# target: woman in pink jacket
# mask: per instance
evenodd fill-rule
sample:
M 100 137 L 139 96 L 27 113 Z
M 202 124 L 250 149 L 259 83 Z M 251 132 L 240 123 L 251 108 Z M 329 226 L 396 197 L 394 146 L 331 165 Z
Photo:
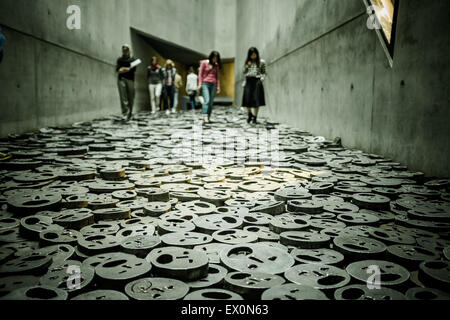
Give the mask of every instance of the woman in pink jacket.
M 212 111 L 215 96 L 220 93 L 220 83 L 219 74 L 221 67 L 221 61 L 220 54 L 216 51 L 212 51 L 208 59 L 201 62 L 199 73 L 199 85 L 198 90 L 202 94 L 204 101 L 203 107 L 204 123 L 210 123 L 210 118 Z

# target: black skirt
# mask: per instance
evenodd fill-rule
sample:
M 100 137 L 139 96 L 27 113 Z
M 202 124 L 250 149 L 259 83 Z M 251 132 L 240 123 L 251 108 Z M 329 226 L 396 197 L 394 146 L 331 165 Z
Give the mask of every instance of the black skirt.
M 265 106 L 265 94 L 263 85 L 262 81 L 258 78 L 252 77 L 248 77 L 246 80 L 246 84 L 244 90 L 242 106 L 249 108 L 255 108 Z

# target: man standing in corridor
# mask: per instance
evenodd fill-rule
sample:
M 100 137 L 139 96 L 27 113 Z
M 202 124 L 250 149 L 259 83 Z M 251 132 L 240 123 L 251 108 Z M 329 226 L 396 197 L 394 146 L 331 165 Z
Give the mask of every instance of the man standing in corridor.
M 133 57 L 132 58 L 130 46 L 125 43 L 122 47 L 122 55 L 117 61 L 116 71 L 118 74 L 118 84 L 119 92 L 121 103 L 122 115 L 124 120 L 128 121 L 131 119 L 132 115 L 135 93 L 135 88 L 134 84 L 136 68 L 137 66 L 134 64 L 139 60 Z

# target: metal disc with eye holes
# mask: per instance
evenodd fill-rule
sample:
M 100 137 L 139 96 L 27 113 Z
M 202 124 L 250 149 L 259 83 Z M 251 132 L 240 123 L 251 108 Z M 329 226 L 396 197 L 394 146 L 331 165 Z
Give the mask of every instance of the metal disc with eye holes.
M 172 211 L 170 212 L 169 212 L 160 216 L 159 218 L 162 220 L 179 219 L 189 221 L 191 221 L 198 217 L 199 216 L 193 213 L 188 213 L 180 211 Z
M 212 264 L 220 264 L 220 257 L 219 255 L 222 250 L 230 247 L 232 245 L 222 243 L 218 243 L 214 242 L 213 243 L 209 243 L 204 245 L 195 246 L 193 250 L 200 251 L 206 253 L 209 259 L 209 263 Z
M 18 276 L 13 276 L 1 277 L 0 280 L 0 300 L 5 296 L 17 289 L 19 289 L 25 287 L 34 286 L 39 284 L 39 277 L 35 276 L 25 275 L 16 275 Z
M 307 249 L 316 249 L 320 248 L 325 247 L 329 244 L 331 239 L 329 236 L 317 233 L 312 232 L 298 231 L 288 231 L 280 234 L 280 243 L 287 246 L 293 246 L 298 248 Z
M 31 239 L 38 240 L 41 232 L 50 230 L 54 231 L 63 230 L 63 227 L 53 224 L 52 218 L 38 215 L 34 215 L 21 219 L 20 224 L 20 231 L 23 236 Z
M 198 301 L 211 300 L 231 300 L 235 301 L 240 300 L 244 300 L 242 296 L 238 294 L 228 290 L 226 290 L 215 288 L 209 288 L 207 289 L 197 290 L 192 292 L 185 296 L 184 300 L 194 300 Z
M 333 213 L 337 215 L 342 214 L 355 213 L 359 211 L 359 209 L 356 205 L 346 202 L 330 202 L 324 205 L 324 210 Z
M 82 262 L 82 267 L 85 267 L 94 268 L 104 262 L 122 258 L 126 259 L 132 255 L 120 252 L 112 252 L 114 253 L 109 253 L 99 254 L 94 256 L 88 257 Z
M 133 183 L 126 182 L 112 181 L 100 181 L 102 182 L 97 182 L 91 183 L 87 185 L 90 191 L 90 192 L 100 194 L 106 193 L 110 194 L 115 191 L 128 190 L 133 190 L 135 186 Z
M 212 237 L 218 242 L 232 245 L 235 244 L 252 243 L 257 241 L 258 237 L 256 234 L 246 231 L 238 229 L 223 229 L 213 233 Z
M 148 200 L 150 202 L 166 202 L 170 200 L 170 195 L 168 191 L 160 189 L 161 188 L 147 188 L 144 195 Z
M 323 211 L 323 206 L 324 206 L 323 202 L 309 199 L 307 200 L 291 200 L 287 202 L 287 210 L 290 212 L 301 212 L 309 214 L 315 214 L 322 213 Z
M 392 287 L 405 284 L 410 279 L 410 274 L 407 269 L 397 264 L 391 262 L 379 260 L 365 260 L 352 263 L 347 266 L 346 270 L 351 277 L 362 282 L 370 284 L 374 281 L 371 280 L 376 280 L 376 284 L 382 287 Z
M 442 290 L 449 293 L 450 281 L 450 261 L 443 261 L 435 260 L 433 261 L 425 261 L 420 264 L 419 269 L 419 279 L 425 286 Z
M 344 260 L 344 256 L 342 254 L 335 250 L 319 248 L 320 249 L 294 249 L 290 254 L 295 260 L 301 264 L 316 264 L 333 265 L 337 265 L 341 264 Z
M 118 202 L 116 206 L 117 208 L 126 209 L 132 212 L 133 212 L 137 210 L 142 210 L 149 202 L 144 199 L 139 199 L 137 200 L 127 200 L 119 202 Z
M 376 211 L 364 209 L 362 209 L 357 213 L 362 214 L 369 214 L 378 218 L 379 219 L 379 223 L 388 223 L 394 221 L 395 217 L 395 216 L 392 212 L 388 211 Z
M 161 245 L 161 241 L 158 236 L 142 235 L 137 235 L 135 236 L 131 236 L 126 238 L 122 240 L 121 244 L 121 248 L 123 252 L 134 255 L 141 258 L 145 258 L 151 250 Z
M 337 289 L 346 285 L 352 280 L 345 270 L 333 266 L 318 264 L 301 264 L 293 267 L 287 271 L 286 271 L 284 275 L 286 279 L 296 284 L 304 285 L 312 287 L 316 289 L 325 290 Z
M 71 209 L 62 211 L 57 214 L 53 217 L 53 223 L 57 224 L 63 227 L 68 229 L 79 230 L 84 227 L 90 225 L 94 224 L 94 216 L 91 209 L 84 208 L 77 209 Z
M 103 194 L 97 195 L 87 194 L 89 195 L 88 200 L 88 208 L 92 210 L 102 209 L 107 208 L 115 208 L 119 201 L 118 199 L 114 199 L 109 195 Z
M 194 246 L 203 245 L 212 242 L 213 238 L 209 235 L 195 232 L 174 232 L 172 233 L 168 233 L 161 236 L 161 240 L 165 245 L 172 246 L 176 246 L 190 248 L 192 249 Z
M 400 244 L 387 247 L 387 251 L 393 261 L 397 262 L 403 266 L 411 270 L 417 270 L 419 264 L 423 261 L 434 260 L 438 260 L 440 257 L 440 253 L 436 251 L 429 250 L 419 246 L 411 245 L 403 245 Z
M 212 288 L 212 287 L 221 285 L 224 279 L 228 272 L 225 268 L 219 265 L 209 263 L 209 267 L 208 272 L 208 276 L 202 279 L 196 280 L 198 281 L 187 282 L 186 284 L 192 289 Z
M 50 210 L 54 209 L 58 209 L 60 204 L 62 200 L 62 197 L 59 193 L 46 191 L 47 192 L 23 193 L 8 197 L 7 202 L 9 211 L 17 214 L 23 216 L 30 215 L 40 211 Z
M 114 236 L 105 234 L 95 234 L 97 235 L 86 236 L 83 238 L 78 240 L 78 249 L 83 253 L 87 255 L 95 255 L 101 253 L 105 253 L 115 251 L 120 245 L 120 239 Z
M 281 276 L 270 274 L 254 271 L 248 272 L 233 272 L 228 274 L 225 278 L 224 289 L 232 291 L 237 293 L 241 295 L 246 299 L 251 300 L 257 300 L 261 299 L 261 294 L 266 290 L 270 288 L 284 284 L 285 280 Z
M 94 218 L 96 222 L 101 221 L 112 221 L 126 219 L 130 218 L 131 212 L 129 208 L 123 207 L 117 207 L 115 208 L 110 208 L 98 209 L 93 211 Z
M 120 190 L 118 191 L 113 191 L 111 195 L 112 197 L 121 201 L 132 200 L 136 200 L 137 196 L 137 195 L 136 191 L 132 190 Z
M 68 260 L 63 263 L 58 264 L 54 264 L 50 267 L 45 275 L 40 278 L 40 284 L 64 290 L 70 294 L 83 292 L 86 289 L 92 284 L 94 277 L 94 268 L 82 267 L 81 263 L 77 261 Z
M 0 243 L 17 243 L 27 241 L 27 239 L 23 237 L 20 233 L 18 228 L 14 228 L 12 229 L 8 229 L 1 231 L 0 232 Z
M 316 218 L 314 219 L 310 219 L 309 221 L 309 225 L 312 230 L 316 230 L 318 231 L 322 230 L 326 228 L 342 228 L 342 229 L 346 227 L 346 224 L 335 219 Z
M 120 227 L 117 223 L 111 222 L 100 222 L 102 223 L 97 223 L 83 228 L 80 230 L 81 234 L 85 237 L 90 236 L 94 236 L 98 234 L 107 235 L 115 235 L 119 231 Z
M 24 241 L 20 242 L 16 242 L 5 244 L 0 247 L 0 249 L 9 249 L 13 251 L 13 257 L 17 257 L 34 252 L 34 251 L 39 249 L 39 242 L 35 241 Z
M 10 217 L 6 217 L 8 218 L 0 218 L 0 231 L 18 227 L 20 225 L 20 221 L 21 220 Z
M 310 199 L 312 196 L 312 194 L 308 192 L 308 190 L 300 186 L 294 185 L 296 186 L 291 187 L 287 187 L 277 190 L 274 195 L 275 200 L 280 201 L 289 202 L 290 200 L 299 199 Z
M 202 190 L 197 193 L 200 197 L 200 201 L 205 202 L 207 202 L 217 206 L 221 206 L 224 205 L 225 201 L 229 200 L 231 197 L 231 192 L 226 190 Z
M 84 208 L 88 206 L 88 200 L 86 195 L 82 194 L 75 194 L 67 197 L 62 200 L 61 206 L 65 208 L 70 209 Z
M 273 218 L 274 217 L 270 215 L 265 213 L 259 212 L 250 212 L 244 215 L 240 215 L 243 221 L 243 225 L 246 226 L 264 226 L 268 227 Z
M 13 291 L 9 294 L 2 298 L 5 300 L 63 300 L 67 300 L 68 296 L 67 292 L 61 289 L 56 288 L 42 285 L 36 285 L 38 286 L 26 287 L 20 288 Z
M 195 230 L 195 224 L 190 221 L 185 220 L 181 219 L 175 219 L 170 218 L 172 219 L 167 219 L 159 221 L 158 226 L 158 234 L 161 236 L 167 233 L 178 232 L 191 232 Z
M 258 241 L 279 241 L 281 237 L 277 234 L 273 232 L 267 227 L 252 225 L 251 225 L 244 228 L 244 231 L 255 233 L 258 238 Z
M 168 277 L 185 281 L 194 281 L 206 277 L 208 274 L 208 266 L 209 260 L 207 254 L 200 251 L 176 247 L 164 247 L 166 248 L 154 249 L 145 259 L 153 265 L 153 273 L 158 276 Z
M 269 226 L 270 230 L 274 232 L 279 234 L 283 232 L 290 231 L 297 231 L 302 230 L 308 228 L 310 224 L 309 220 L 303 219 L 294 215 L 290 214 L 285 214 L 274 217 L 271 222 Z
M 338 251 L 343 254 L 349 260 L 353 261 L 356 259 L 362 259 L 382 257 L 382 256 L 386 250 L 386 245 L 380 241 L 370 238 L 359 236 L 350 236 L 342 235 L 333 239 L 334 249 Z
M 171 211 L 171 204 L 168 202 L 151 202 L 147 204 L 146 204 L 143 209 L 146 214 L 153 217 L 158 217 L 167 212 Z
M 365 225 L 374 224 L 378 223 L 380 220 L 377 216 L 370 214 L 362 212 L 357 212 L 359 213 L 353 213 L 337 215 L 337 219 L 340 221 L 349 225 L 357 225 L 361 224 Z
M 243 223 L 242 218 L 237 217 L 233 216 L 218 214 L 211 214 L 209 215 L 201 216 L 193 220 L 193 224 L 194 223 L 198 231 L 204 233 L 208 234 L 212 234 L 216 231 L 226 229 L 231 229 L 238 228 L 242 227 Z
M 369 231 L 370 236 L 379 240 L 387 244 L 403 244 L 408 245 L 415 244 L 416 240 L 411 236 L 402 232 L 395 230 L 389 230 L 378 228 L 373 228 L 373 229 Z
M 334 294 L 334 298 L 337 300 L 384 300 L 406 300 L 405 295 L 398 291 L 390 288 L 381 288 L 369 289 L 367 285 L 350 285 L 345 287 L 337 289 Z
M 170 192 L 170 197 L 179 199 L 180 202 L 188 202 L 201 200 L 199 195 L 195 193 L 185 192 Z
M 417 287 L 413 288 L 409 288 L 405 295 L 408 300 L 450 300 L 450 294 L 444 292 L 440 290 L 431 288 L 426 288 Z
M 375 210 L 388 210 L 389 208 L 390 198 L 378 194 L 372 193 L 357 193 L 352 196 L 352 202 L 360 208 L 364 209 Z
M 139 279 L 129 283 L 125 287 L 125 292 L 131 299 L 138 300 L 179 300 L 183 298 L 189 291 L 188 285 L 181 281 L 173 279 L 165 278 L 155 278 L 147 278 Z
M 43 274 L 52 263 L 52 257 L 44 254 L 29 254 L 10 260 L 6 262 L 0 266 L 0 272 L 3 276 L 8 275 L 26 274 L 33 275 L 39 275 Z
M 156 227 L 159 220 L 158 218 L 148 217 L 141 217 L 137 218 L 134 218 L 126 220 L 120 222 L 120 226 L 121 228 L 125 228 L 139 226 L 143 226 L 152 225 Z
M 130 226 L 121 230 L 116 234 L 116 238 L 118 238 L 120 242 L 124 239 L 130 237 L 138 235 L 149 236 L 153 236 L 155 233 L 155 228 L 152 224 L 149 224 L 145 225 L 136 225 Z
M 31 253 L 32 254 L 39 254 L 48 256 L 52 258 L 52 263 L 55 264 L 62 263 L 67 260 L 72 258 L 75 252 L 75 248 L 73 246 L 66 244 L 56 244 L 58 245 L 54 245 L 45 247 L 38 249 Z
M 248 214 L 249 214 L 249 210 L 247 207 L 237 206 L 227 206 L 225 207 L 217 207 L 214 213 L 217 214 L 227 215 L 231 215 L 237 217 L 242 217 Z
M 278 248 L 262 244 L 237 244 L 239 245 L 234 245 L 225 249 L 220 252 L 220 257 L 222 264 L 231 269 L 243 272 L 260 272 L 272 274 L 280 274 L 286 271 L 293 266 L 295 262 L 292 256 L 290 256 L 288 252 Z
M 261 297 L 262 300 L 329 300 L 325 294 L 321 291 L 312 287 L 308 286 L 289 283 L 267 289 L 268 290 L 264 291 Z
M 189 213 L 193 213 L 199 216 L 208 215 L 209 215 L 215 211 L 217 207 L 214 205 L 210 203 L 197 200 L 197 201 L 186 202 L 177 204 L 175 207 L 178 210 L 182 212 Z
M 140 277 L 143 277 L 150 273 L 152 267 L 150 263 L 144 259 L 138 258 L 129 254 L 128 257 L 118 257 L 102 262 L 95 267 L 95 273 L 99 278 L 99 282 L 100 282 L 106 285 L 110 284 L 116 286 L 120 284 L 124 284 L 127 282 L 135 280 Z
M 129 298 L 124 294 L 118 291 L 112 290 L 96 290 L 88 292 L 76 296 L 70 300 L 76 300 L 87 301 L 91 300 L 94 301 L 109 300 L 116 301 L 129 300 Z
M 61 230 L 51 230 L 40 233 L 40 242 L 42 246 L 47 246 L 59 244 L 67 244 L 71 245 L 76 246 L 78 239 L 83 237 L 81 233 L 75 230 L 65 229 Z
M 284 202 L 282 201 L 269 201 L 265 203 L 257 205 L 254 208 L 250 209 L 250 212 L 260 212 L 270 214 L 276 216 L 285 212 L 286 210 L 286 206 Z

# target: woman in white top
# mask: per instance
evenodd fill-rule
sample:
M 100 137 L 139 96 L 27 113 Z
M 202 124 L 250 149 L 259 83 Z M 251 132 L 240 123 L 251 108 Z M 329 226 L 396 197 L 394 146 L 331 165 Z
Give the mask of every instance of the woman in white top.
M 191 110 L 195 112 L 195 99 L 197 90 L 198 76 L 194 73 L 194 69 L 195 68 L 191 67 L 189 69 L 189 73 L 187 77 L 186 90 L 190 99 Z

